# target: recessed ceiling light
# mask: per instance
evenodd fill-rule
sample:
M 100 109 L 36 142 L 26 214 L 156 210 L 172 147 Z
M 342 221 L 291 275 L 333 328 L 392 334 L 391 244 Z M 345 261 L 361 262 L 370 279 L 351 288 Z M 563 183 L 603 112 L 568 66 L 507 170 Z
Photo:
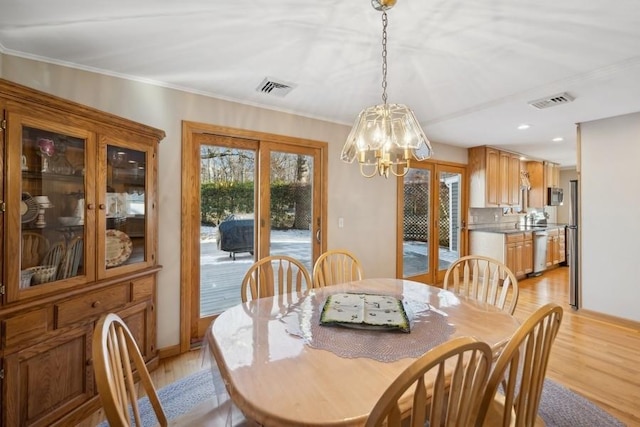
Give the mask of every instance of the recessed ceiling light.
M 555 137 L 557 138 L 553 138 L 552 141 L 555 142 L 560 142 L 564 140 L 562 137 Z
M 517 127 L 518 130 L 524 130 L 530 128 L 530 125 L 526 124 L 522 124 Z

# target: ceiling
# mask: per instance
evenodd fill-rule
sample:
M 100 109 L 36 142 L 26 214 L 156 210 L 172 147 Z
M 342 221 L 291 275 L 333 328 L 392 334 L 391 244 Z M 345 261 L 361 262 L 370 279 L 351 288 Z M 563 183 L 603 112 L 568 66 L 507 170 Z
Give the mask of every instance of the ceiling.
M 388 102 L 405 104 L 412 108 L 431 141 L 463 147 L 489 145 L 568 166 L 576 165 L 576 123 L 640 111 L 640 2 L 636 0 L 535 0 L 400 0 L 388 14 Z M 73 0 L 0 0 L 0 52 L 147 82 L 220 98 L 350 125 L 365 106 L 381 103 L 381 44 L 382 32 L 381 13 L 373 9 L 369 0 L 181 0 L 96 0 L 80 2 Z M 564 93 L 576 99 L 572 102 L 538 110 L 527 103 Z M 283 97 L 257 90 L 265 78 L 294 87 Z M 521 124 L 531 125 L 526 131 L 516 129 Z

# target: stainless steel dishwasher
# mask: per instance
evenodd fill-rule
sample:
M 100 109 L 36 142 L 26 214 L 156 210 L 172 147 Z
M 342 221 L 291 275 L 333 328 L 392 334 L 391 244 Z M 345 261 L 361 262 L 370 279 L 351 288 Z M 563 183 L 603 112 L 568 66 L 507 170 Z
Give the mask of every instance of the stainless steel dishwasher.
M 548 233 L 544 230 L 533 231 L 533 271 L 530 276 L 537 276 L 541 275 L 546 268 L 547 251 L 547 247 Z

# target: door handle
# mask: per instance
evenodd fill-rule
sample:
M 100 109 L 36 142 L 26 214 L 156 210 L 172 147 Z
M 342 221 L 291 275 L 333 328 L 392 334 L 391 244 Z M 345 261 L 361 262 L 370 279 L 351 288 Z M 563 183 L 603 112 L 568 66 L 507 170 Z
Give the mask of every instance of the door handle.
M 316 239 L 317 243 L 321 243 L 321 230 L 319 227 L 316 232 Z

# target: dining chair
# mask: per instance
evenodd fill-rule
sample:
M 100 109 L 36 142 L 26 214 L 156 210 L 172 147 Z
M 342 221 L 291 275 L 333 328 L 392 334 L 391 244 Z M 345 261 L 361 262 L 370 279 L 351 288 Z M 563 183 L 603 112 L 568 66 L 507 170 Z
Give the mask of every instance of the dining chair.
M 518 427 L 545 426 L 544 422 L 537 414 L 545 378 L 549 356 L 563 316 L 563 307 L 550 302 L 536 310 L 516 331 L 498 358 L 491 373 L 481 405 L 480 412 L 476 427 L 486 426 L 491 427 L 509 426 Z
M 406 368 L 383 393 L 368 416 L 365 427 L 375 427 L 385 425 L 389 427 L 403 426 L 422 427 L 426 425 L 433 426 L 466 427 L 475 424 L 483 394 L 489 376 L 492 359 L 492 352 L 489 345 L 470 337 L 459 337 L 434 347 Z M 401 398 L 409 389 L 413 389 L 412 403 Z M 404 412 L 411 411 L 407 416 Z
M 352 252 L 344 249 L 328 250 L 320 255 L 314 264 L 312 276 L 313 283 L 313 287 L 321 287 L 363 279 L 363 269 L 360 262 Z
M 298 260 L 292 257 L 284 255 L 274 255 L 260 259 L 253 264 L 246 273 L 242 281 L 241 290 L 242 303 L 253 299 L 272 296 L 279 294 L 291 293 L 295 291 L 299 292 L 312 286 L 311 278 L 305 266 Z
M 94 330 L 92 341 L 92 352 L 96 384 L 105 415 L 110 427 L 119 427 L 142 426 L 139 399 L 134 376 L 139 377 L 143 392 L 148 398 L 159 425 L 163 427 L 172 426 L 215 426 L 224 425 L 231 408 L 227 405 L 218 405 L 213 397 L 197 405 L 188 412 L 172 420 L 168 420 L 134 337 L 122 318 L 112 312 L 102 316 L 98 321 Z
M 92 345 L 92 350 L 96 384 L 106 417 L 111 427 L 130 427 L 129 405 L 133 414 L 134 425 L 141 426 L 140 409 L 133 375 L 134 369 L 140 379 L 144 391 L 148 397 L 160 426 L 168 426 L 168 421 L 158 397 L 157 393 L 136 342 L 126 324 L 118 315 L 111 313 L 102 316 L 98 321 L 93 334 Z
M 49 249 L 50 245 L 48 239 L 41 234 L 36 232 L 24 231 L 22 234 L 21 259 L 21 269 L 23 270 L 27 268 L 40 265 L 41 260 Z
M 450 290 L 457 294 L 477 300 L 488 303 L 506 311 L 510 314 L 514 313 L 518 299 L 519 291 L 517 278 L 507 266 L 498 260 L 488 257 L 476 255 L 463 256 L 451 264 L 445 273 L 443 288 Z

